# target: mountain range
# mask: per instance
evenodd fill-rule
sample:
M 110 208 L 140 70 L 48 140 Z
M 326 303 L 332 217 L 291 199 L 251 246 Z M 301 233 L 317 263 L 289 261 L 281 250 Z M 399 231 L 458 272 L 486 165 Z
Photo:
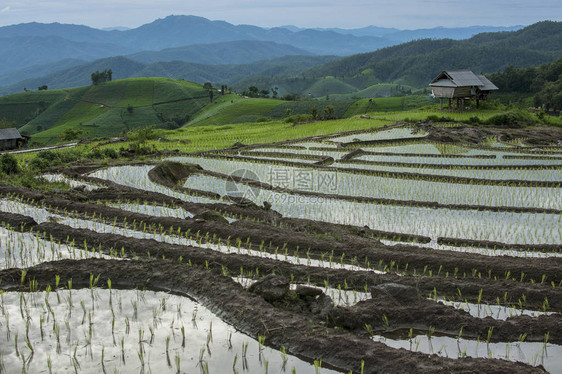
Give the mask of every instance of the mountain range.
M 80 25 L 31 23 L 0 27 L 0 47 L 11 52 L 0 55 L 0 94 L 12 93 L 45 85 L 51 88 L 73 87 L 90 84 L 90 74 L 97 70 L 112 69 L 114 79 L 136 77 L 167 77 L 204 83 L 227 84 L 241 90 L 253 84 L 264 88 L 279 87 L 279 93 L 314 93 L 322 96 L 341 93 L 338 88 L 344 87 L 347 95 L 381 83 L 422 87 L 443 69 L 470 69 L 480 73 L 490 73 L 509 66 L 530 66 L 552 61 L 562 56 L 562 23 L 545 21 L 530 26 L 496 27 L 440 28 L 417 30 L 401 30 L 371 26 L 359 29 L 299 29 L 291 25 L 267 29 L 248 25 L 236 25 L 193 16 L 170 16 L 133 29 L 100 30 Z
M 228 42 L 252 41 L 274 42 L 276 47 L 283 45 L 280 51 L 271 46 L 272 57 L 295 54 L 335 55 L 344 56 L 372 51 L 406 41 L 424 38 L 448 37 L 454 39 L 469 37 L 481 31 L 507 31 L 521 28 L 517 26 L 508 28 L 482 27 L 450 29 L 440 28 L 420 30 L 402 30 L 372 27 L 351 30 L 339 29 L 300 29 L 293 27 L 262 28 L 249 25 L 235 25 L 222 21 L 212 21 L 205 18 L 193 16 L 169 16 L 133 29 L 116 29 L 102 30 L 80 25 L 54 23 L 48 24 L 34 22 L 0 27 L 0 46 L 3 51 L 11 51 L 0 55 L 0 75 L 7 75 L 25 68 L 43 65 L 62 60 L 75 59 L 90 61 L 110 56 L 129 55 L 140 62 L 170 61 L 171 55 L 176 59 L 181 59 L 190 53 L 186 46 L 223 43 L 219 47 L 224 48 Z M 234 60 L 227 63 L 246 63 L 270 57 L 265 50 L 261 58 L 244 59 L 244 51 Z M 220 64 L 226 61 L 203 62 L 200 58 L 182 61 Z M 177 49 L 174 56 L 170 49 L 183 48 L 185 53 L 181 55 Z M 162 51 L 160 58 L 157 51 Z M 238 48 L 235 44 L 230 48 Z M 287 46 L 295 48 L 290 50 Z

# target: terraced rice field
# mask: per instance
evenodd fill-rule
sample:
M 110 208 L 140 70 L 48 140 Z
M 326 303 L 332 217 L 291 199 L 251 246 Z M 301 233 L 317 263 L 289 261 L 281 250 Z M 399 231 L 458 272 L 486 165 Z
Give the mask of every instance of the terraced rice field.
M 562 148 L 530 149 L 517 142 L 507 145 L 489 137 L 480 144 L 429 143 L 430 130 L 395 128 L 333 134 L 298 140 L 193 153 L 134 165 L 100 168 L 78 173 L 50 174 L 44 178 L 71 183 L 73 190 L 45 193 L 0 185 L 0 372 L 47 372 L 356 373 L 436 371 L 516 373 L 562 372 L 562 258 Z

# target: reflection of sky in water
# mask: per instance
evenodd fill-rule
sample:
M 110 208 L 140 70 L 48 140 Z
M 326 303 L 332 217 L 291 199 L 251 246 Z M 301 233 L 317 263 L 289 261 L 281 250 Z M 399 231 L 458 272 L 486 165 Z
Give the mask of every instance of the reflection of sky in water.
M 489 211 L 438 209 L 418 207 L 369 204 L 314 196 L 295 195 L 260 189 L 257 198 L 252 197 L 256 189 L 237 182 L 238 191 L 246 192 L 245 196 L 261 206 L 265 200 L 272 204 L 272 208 L 286 217 L 303 218 L 341 224 L 347 224 L 361 227 L 366 225 L 375 230 L 427 236 L 435 240 L 439 237 L 446 237 L 496 241 L 505 243 L 528 244 L 557 244 L 562 242 L 562 228 L 560 215 L 550 214 L 493 212 Z M 202 175 L 195 175 L 188 178 L 186 185 L 196 188 L 218 193 L 222 195 L 226 194 L 226 183 L 223 179 Z
M 110 303 L 110 291 L 106 289 L 94 289 L 93 296 L 89 289 L 69 291 L 53 291 L 48 295 L 44 292 L 23 294 L 30 318 L 29 339 L 35 352 L 27 368 L 27 372 L 36 373 L 46 369 L 50 360 L 53 372 L 74 372 L 74 362 L 80 367 L 79 372 L 102 372 L 102 349 L 104 356 L 104 365 L 107 372 L 138 373 L 142 367 L 140 355 L 144 361 L 144 369 L 154 372 L 176 372 L 178 359 L 181 371 L 191 373 L 200 372 L 200 365 L 208 366 L 210 373 L 231 373 L 236 354 L 237 358 L 235 368 L 240 373 L 264 373 L 266 361 L 271 373 L 281 372 L 283 357 L 280 351 L 260 346 L 257 341 L 241 333 L 217 317 L 206 308 L 188 298 L 160 292 L 128 290 L 112 290 Z M 6 372 L 21 372 L 23 359 L 17 357 L 14 342 L 17 333 L 18 339 L 18 352 L 28 358 L 32 352 L 25 346 L 26 332 L 26 320 L 22 318 L 20 310 L 20 292 L 6 292 L 2 297 L 2 323 L 9 314 L 9 327 L 0 338 Z M 314 373 L 313 365 L 290 355 L 286 355 L 286 368 L 289 373 L 294 366 L 297 373 Z M 244 363 L 243 346 L 247 344 L 246 362 Z M 322 369 L 320 373 L 336 373 L 332 370 Z M 184 328 L 185 343 L 182 347 L 183 340 L 182 327 Z M 55 330 L 59 331 L 58 344 Z M 247 370 L 243 370 L 243 364 L 247 364 Z M 41 338 L 41 323 L 44 336 Z M 60 353 L 56 352 L 60 342 Z M 92 328 L 90 340 L 90 320 Z M 72 308 L 68 307 L 71 299 Z
M 430 340 L 426 335 L 421 335 L 414 337 L 412 344 L 408 339 L 398 340 L 374 335 L 373 340 L 382 342 L 387 345 L 394 348 L 402 348 L 427 354 L 434 353 L 444 357 L 456 358 L 465 354 L 469 357 L 505 359 L 511 361 L 517 361 L 529 364 L 533 366 L 541 364 L 551 373 L 558 373 L 562 372 L 562 346 L 558 345 L 548 344 L 545 351 L 543 342 L 532 342 L 490 343 L 488 344 L 484 341 L 478 342 L 475 340 L 461 339 L 439 336 L 432 336 Z

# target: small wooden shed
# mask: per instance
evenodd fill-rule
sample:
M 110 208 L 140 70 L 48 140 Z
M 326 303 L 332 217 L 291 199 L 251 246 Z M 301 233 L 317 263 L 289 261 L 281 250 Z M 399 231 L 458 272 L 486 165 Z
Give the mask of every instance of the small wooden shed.
M 443 110 L 443 99 L 448 99 L 449 103 L 449 108 L 452 108 L 452 101 L 456 98 L 456 105 L 457 109 L 464 109 L 465 100 L 476 100 L 476 106 L 479 107 L 479 101 L 487 98 L 491 91 L 499 89 L 492 82 L 483 75 L 477 75 L 469 70 L 455 70 L 451 71 L 444 71 L 435 78 L 429 85 L 432 89 L 433 96 L 440 99 L 440 105 Z
M 22 136 L 16 128 L 7 128 L 5 129 L 0 129 L 0 151 L 9 150 L 19 148 L 24 146 L 27 144 L 29 137 L 25 136 Z

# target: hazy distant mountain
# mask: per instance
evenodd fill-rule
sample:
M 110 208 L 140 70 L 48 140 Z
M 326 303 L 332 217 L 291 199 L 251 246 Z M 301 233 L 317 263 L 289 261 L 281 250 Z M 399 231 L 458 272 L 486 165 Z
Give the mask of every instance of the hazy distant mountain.
M 173 61 L 180 61 L 204 64 L 241 64 L 270 59 L 283 56 L 292 55 L 312 55 L 308 51 L 284 44 L 279 44 L 274 42 L 260 41 L 236 41 L 229 42 L 206 44 L 200 44 L 174 48 L 170 48 L 159 51 L 145 51 L 126 56 L 133 60 L 146 63 Z
M 243 40 L 268 41 L 291 45 L 306 50 L 315 54 L 330 54 L 343 55 L 373 50 L 387 45 L 386 41 L 376 37 L 360 38 L 329 32 L 306 30 L 295 32 L 281 28 L 266 29 L 249 25 L 240 25 L 236 26 L 223 21 L 212 21 L 205 18 L 193 16 L 169 16 L 131 30 L 122 32 L 117 36 L 123 45 L 133 48 L 137 48 L 142 46 L 142 50 L 160 50 L 164 48 L 185 46 L 195 44 L 202 44 Z
M 86 42 L 108 43 L 115 42 L 116 35 L 119 34 L 119 31 L 104 31 L 81 25 L 53 23 L 48 24 L 33 22 L 0 27 L 0 38 L 4 38 L 28 36 L 36 36 L 40 37 L 53 36 L 57 36 L 71 41 Z
M 166 77 L 176 79 L 182 79 L 202 83 L 209 81 L 214 83 L 230 85 L 254 74 L 261 75 L 279 75 L 296 74 L 304 69 L 338 59 L 334 56 L 286 56 L 269 60 L 260 61 L 249 64 L 233 65 L 220 65 L 198 64 L 179 61 L 159 62 L 148 64 L 132 60 L 125 57 L 114 57 L 102 59 L 65 69 L 36 78 L 30 78 L 0 87 L 0 95 L 19 92 L 25 87 L 33 89 L 46 84 L 51 89 L 76 87 L 91 84 L 91 73 L 97 70 L 102 71 L 106 69 L 113 69 L 113 79 L 119 79 L 135 77 Z
M 9 52 L 0 54 L 0 74 L 4 74 L 35 65 L 51 63 L 57 61 L 70 58 L 84 60 L 88 60 L 117 55 L 126 54 L 129 50 L 121 46 L 115 44 L 83 41 L 80 42 L 68 40 L 58 36 L 17 36 L 8 38 L 0 38 L 0 50 Z
M 132 29 L 128 27 L 118 26 L 114 26 L 116 27 L 108 27 L 102 28 L 99 30 L 106 31 L 126 31 Z
M 52 63 L 36 65 L 21 69 L 4 75 L 0 75 L 0 86 L 6 86 L 25 80 L 32 78 L 42 77 L 59 71 L 68 69 L 85 63 L 87 61 L 76 59 L 64 59 Z M 29 88 L 34 88 L 33 86 L 29 86 Z
M 516 31 L 525 27 L 518 24 L 518 26 L 503 27 L 483 26 L 476 26 L 456 28 L 450 28 L 438 27 L 429 29 L 409 30 L 404 30 L 393 33 L 390 33 L 384 36 L 389 40 L 401 43 L 425 38 L 438 39 L 450 39 L 459 40 L 471 38 L 473 36 L 482 33 L 494 33 L 510 31 Z
M 391 44 L 407 42 L 409 41 L 428 38 L 433 39 L 454 39 L 456 40 L 467 39 L 479 33 L 492 32 L 516 31 L 525 27 L 521 25 L 504 27 L 488 26 L 476 26 L 453 28 L 438 27 L 427 29 L 401 30 L 394 28 L 388 28 L 372 26 L 354 29 L 330 28 L 313 28 L 317 31 L 331 31 L 347 35 L 381 37 L 388 40 Z M 294 32 L 306 30 L 306 29 L 293 26 L 281 26 Z
M 159 50 L 196 44 L 203 44 L 244 40 L 269 41 L 295 46 L 316 54 L 333 54 L 342 55 L 370 51 L 388 45 L 388 41 L 375 37 L 358 38 L 351 35 L 345 35 L 327 31 L 306 30 L 295 32 L 282 28 L 267 29 L 249 25 L 235 25 L 222 21 L 212 21 L 205 18 L 193 16 L 168 16 L 137 28 L 123 31 L 105 31 L 84 26 L 53 23 L 49 24 L 31 23 L 0 27 L 0 38 L 5 38 L 23 36 L 57 36 L 73 41 L 117 44 L 133 52 L 151 50 L 155 51 Z
M 223 21 L 211 21 L 202 17 L 188 16 L 170 16 L 133 29 L 120 31 L 114 30 L 106 31 L 78 25 L 54 23 L 44 24 L 36 22 L 0 27 L 0 49 L 10 52 L 0 55 L 0 74 L 6 74 L 26 67 L 49 63 L 68 58 L 91 60 L 112 56 L 190 46 L 197 44 L 204 44 L 247 41 L 273 42 L 293 46 L 294 50 L 284 47 L 286 51 L 270 49 L 271 57 L 287 54 L 349 55 L 354 53 L 371 51 L 389 45 L 385 39 L 374 37 L 359 37 L 327 31 L 306 30 L 294 32 L 281 28 L 266 29 L 248 25 L 236 26 Z M 258 52 L 267 52 L 263 44 L 257 51 L 251 51 L 247 48 L 241 48 L 237 57 L 230 46 L 228 53 L 231 59 L 230 63 L 245 63 L 264 58 Z M 143 54 L 141 58 L 156 61 L 154 57 Z M 203 59 L 195 58 L 188 61 L 207 62 Z M 223 63 L 227 61 L 216 58 L 213 63 Z M 165 51 L 169 55 L 181 51 Z M 229 49 L 224 45 L 220 47 Z
M 280 26 L 289 30 L 293 32 L 297 32 L 306 30 L 311 29 L 317 31 L 329 31 L 338 33 L 342 34 L 360 36 L 368 36 L 383 37 L 386 35 L 402 31 L 395 28 L 388 28 L 373 26 L 369 26 L 361 28 L 352 29 L 334 28 L 302 28 L 290 25 Z
M 212 21 L 201 17 L 189 16 L 169 16 L 133 29 L 113 28 L 107 31 L 80 25 L 54 23 L 48 24 L 30 23 L 0 27 L 0 49 L 5 52 L 0 55 L 0 85 L 20 85 L 21 81 L 38 77 L 50 77 L 41 84 L 72 85 L 88 81 L 89 74 L 82 80 L 56 75 L 70 67 L 77 67 L 71 60 L 95 61 L 105 57 L 126 55 L 138 62 L 155 63 L 179 60 L 203 64 L 244 64 L 285 55 L 304 55 L 308 54 L 345 56 L 375 51 L 410 39 L 446 37 L 450 39 L 457 39 L 482 31 L 497 31 L 511 29 L 498 27 L 440 28 L 421 30 L 400 30 L 371 26 L 353 30 L 335 29 L 300 29 L 293 27 L 262 28 L 249 25 L 235 25 L 222 21 Z M 29 87 L 33 87 L 38 80 L 30 80 Z M 513 50 L 515 61 L 522 59 Z M 480 40 L 484 40 L 488 34 L 479 34 Z M 204 71 L 204 67 L 197 67 L 197 71 Z M 55 76 L 62 78 L 60 82 L 56 82 Z M 490 33 L 496 36 L 505 33 Z M 539 45 L 543 40 L 535 40 Z
M 102 71 L 108 69 L 112 69 L 114 79 L 130 78 L 134 72 L 142 70 L 146 65 L 123 57 L 111 57 L 90 62 L 55 72 L 41 77 L 28 79 L 0 88 L 0 95 L 10 93 L 21 92 L 25 86 L 29 89 L 35 89 L 39 86 L 46 85 L 51 89 L 75 87 L 91 84 L 91 73 L 95 71 Z

